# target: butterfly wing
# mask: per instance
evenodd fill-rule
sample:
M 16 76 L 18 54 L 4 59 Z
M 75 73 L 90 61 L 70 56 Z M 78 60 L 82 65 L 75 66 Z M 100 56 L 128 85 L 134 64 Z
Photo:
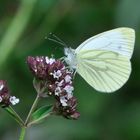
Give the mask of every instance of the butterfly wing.
M 90 38 L 84 42 L 75 50 L 77 63 L 77 71 L 85 80 L 88 83 L 97 90 L 103 92 L 107 92 L 109 93 L 117 90 L 122 87 L 129 77 L 131 72 L 131 66 L 130 59 L 132 55 L 134 46 L 135 38 L 135 34 L 133 29 L 129 28 L 120 28 L 112 30 L 100 34 Z

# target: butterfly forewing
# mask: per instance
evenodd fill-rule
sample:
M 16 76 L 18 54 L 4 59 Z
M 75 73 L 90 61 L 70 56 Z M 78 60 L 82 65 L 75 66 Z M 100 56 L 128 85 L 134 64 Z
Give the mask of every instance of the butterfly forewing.
M 92 37 L 88 39 L 84 42 L 76 49 L 76 53 L 78 54 L 82 52 L 83 51 L 90 50 L 94 50 L 98 49 L 111 51 L 116 52 L 129 58 L 131 58 L 133 52 L 135 39 L 135 33 L 133 29 L 129 28 L 118 28 L 113 30 L 107 31 Z

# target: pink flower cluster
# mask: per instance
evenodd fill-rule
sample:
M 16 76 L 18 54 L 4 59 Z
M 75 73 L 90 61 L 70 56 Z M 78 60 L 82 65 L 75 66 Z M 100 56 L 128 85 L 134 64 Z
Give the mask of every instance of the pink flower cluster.
M 6 107 L 10 105 L 10 104 L 13 105 L 17 105 L 15 104 L 19 103 L 19 99 L 14 96 L 10 96 L 9 90 L 7 86 L 6 81 L 2 80 L 0 80 L 0 105 L 1 103 L 2 107 Z
M 73 96 L 73 92 L 74 88 L 72 84 L 72 80 L 73 76 L 72 72 L 69 71 L 65 66 L 63 62 L 59 60 L 55 60 L 54 58 L 50 58 L 42 56 L 38 57 L 33 57 L 29 56 L 27 59 L 27 62 L 30 69 L 36 78 L 37 79 L 39 79 L 43 84 L 41 84 L 43 89 L 47 88 L 47 94 L 50 96 L 54 96 L 56 100 L 56 102 L 54 106 L 54 109 L 55 113 L 62 115 L 67 118 L 71 118 L 76 119 L 78 118 L 80 114 L 76 111 L 77 101 L 75 97 Z

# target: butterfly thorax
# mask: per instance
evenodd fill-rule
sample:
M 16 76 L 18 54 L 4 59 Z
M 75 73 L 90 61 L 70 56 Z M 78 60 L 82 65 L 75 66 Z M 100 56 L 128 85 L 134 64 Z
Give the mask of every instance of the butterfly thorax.
M 69 65 L 70 69 L 76 69 L 77 65 L 76 57 L 75 50 L 71 48 L 64 48 L 65 59 L 64 57 L 65 62 Z

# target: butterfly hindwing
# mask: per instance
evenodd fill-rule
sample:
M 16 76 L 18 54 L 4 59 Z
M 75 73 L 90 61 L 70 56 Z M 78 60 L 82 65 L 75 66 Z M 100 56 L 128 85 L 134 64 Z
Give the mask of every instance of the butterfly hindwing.
M 90 52 L 86 52 L 83 54 L 81 59 L 79 61 L 81 62 L 78 62 L 77 71 L 87 82 L 90 85 L 97 90 L 101 92 L 112 92 L 122 87 L 122 86 L 128 79 L 131 72 L 131 64 L 129 60 L 122 56 L 112 52 L 107 51 L 103 51 L 99 50 L 100 51 Z

